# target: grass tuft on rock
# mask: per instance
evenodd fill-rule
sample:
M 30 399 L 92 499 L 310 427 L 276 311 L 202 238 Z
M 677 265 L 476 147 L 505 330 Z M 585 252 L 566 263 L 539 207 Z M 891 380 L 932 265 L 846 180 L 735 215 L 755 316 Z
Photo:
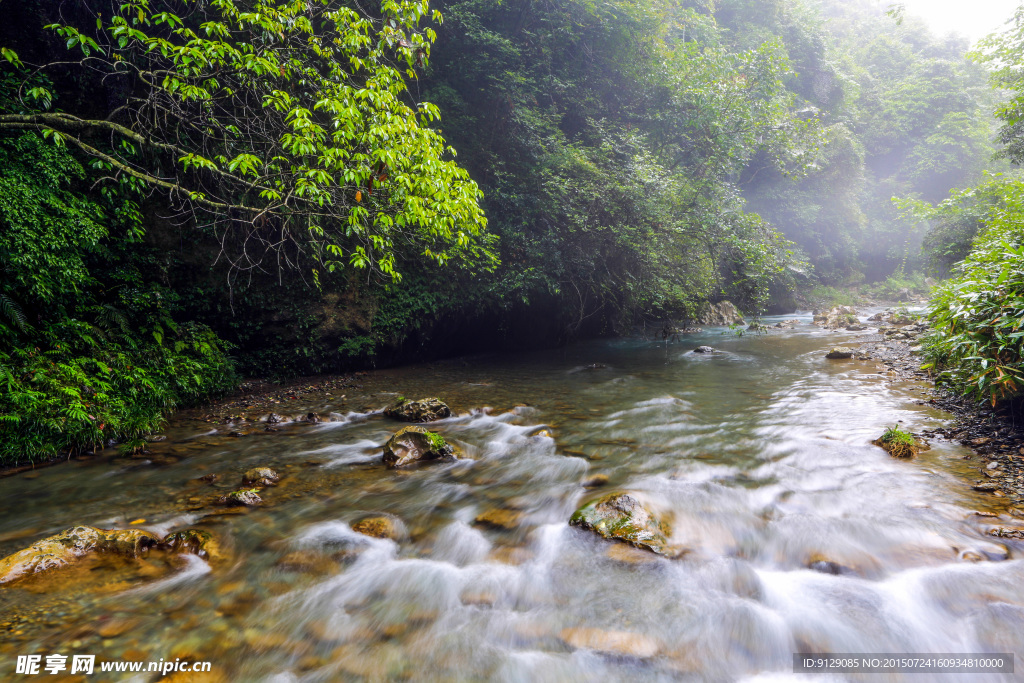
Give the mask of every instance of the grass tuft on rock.
M 880 438 L 873 442 L 887 451 L 891 456 L 899 458 L 907 458 L 916 456 L 920 452 L 920 447 L 913 434 L 900 429 L 898 425 L 894 425 L 886 430 Z

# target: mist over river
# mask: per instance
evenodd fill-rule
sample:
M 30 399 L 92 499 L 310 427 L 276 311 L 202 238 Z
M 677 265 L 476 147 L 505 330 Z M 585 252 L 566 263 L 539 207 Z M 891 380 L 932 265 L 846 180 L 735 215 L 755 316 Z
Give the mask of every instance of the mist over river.
M 938 439 L 914 460 L 896 460 L 870 442 L 895 423 L 912 432 L 940 427 L 948 417 L 924 403 L 925 384 L 889 381 L 875 362 L 824 359 L 831 345 L 855 342 L 861 334 L 820 330 L 802 315 L 796 329 L 740 336 L 718 327 L 673 343 L 633 338 L 594 341 L 540 353 L 474 357 L 375 372 L 358 388 L 341 389 L 281 407 L 282 415 L 330 414 L 322 424 L 280 423 L 280 430 L 228 435 L 237 426 L 209 424 L 186 412 L 176 417 L 147 457 L 102 456 L 0 479 L 0 553 L 6 555 L 75 524 L 146 529 L 162 534 L 190 526 L 211 532 L 221 549 L 216 558 L 154 556 L 135 562 L 100 559 L 0 588 L 1 667 L 12 667 L 17 654 L 94 653 L 100 660 L 210 660 L 214 681 L 452 681 L 1015 680 L 1014 675 L 848 674 L 818 677 L 792 674 L 793 652 L 1005 653 L 1024 648 L 1024 541 L 991 537 L 990 529 L 1021 525 L 997 498 L 973 490 L 968 449 Z M 429 426 L 462 449 L 462 458 L 408 469 L 385 469 L 380 446 L 402 425 L 377 412 L 397 397 L 441 396 L 457 414 Z M 612 491 L 628 491 L 666 521 L 682 556 L 670 560 L 568 525 L 569 516 L 585 501 Z M 280 484 L 261 490 L 262 507 L 225 509 L 209 501 L 237 488 L 242 471 L 268 465 L 283 476 Z M 357 520 L 382 513 L 396 518 L 396 538 L 374 538 L 352 531 Z M 692 352 L 703 343 L 719 350 L 711 355 Z

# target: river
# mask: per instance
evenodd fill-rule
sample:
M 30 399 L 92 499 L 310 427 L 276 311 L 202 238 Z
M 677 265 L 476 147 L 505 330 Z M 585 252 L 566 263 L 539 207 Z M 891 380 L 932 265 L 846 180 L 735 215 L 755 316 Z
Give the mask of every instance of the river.
M 546 352 L 472 357 L 372 373 L 361 385 L 281 406 L 281 413 L 332 415 L 322 424 L 282 424 L 280 430 L 229 437 L 230 426 L 209 424 L 190 412 L 172 419 L 163 441 L 142 459 L 106 455 L 0 479 L 0 554 L 75 524 L 145 528 L 161 533 L 191 525 L 213 532 L 224 552 L 217 562 L 156 556 L 140 564 L 102 560 L 0 589 L 1 668 L 20 654 L 89 653 L 103 659 L 212 661 L 213 680 L 266 681 L 405 680 L 443 681 L 933 680 L 928 674 L 793 675 L 793 652 L 1003 653 L 1024 646 L 1024 542 L 990 537 L 993 526 L 1020 526 L 1001 500 L 972 490 L 969 450 L 939 440 L 912 462 L 896 460 L 869 442 L 894 423 L 916 432 L 941 426 L 948 417 L 926 405 L 922 383 L 889 381 L 874 362 L 825 360 L 827 348 L 860 335 L 819 330 L 803 315 L 795 330 L 741 336 L 717 327 L 674 344 L 640 339 L 600 340 Z M 406 470 L 385 469 L 380 447 L 400 425 L 373 412 L 397 397 L 441 396 L 459 413 L 431 426 L 463 449 L 463 459 Z M 566 524 L 581 501 L 614 490 L 631 491 L 670 522 L 673 542 L 689 551 L 667 560 Z M 244 469 L 267 464 L 284 476 L 279 486 L 265 489 L 261 508 L 225 510 L 209 506 L 210 497 L 235 489 Z M 400 519 L 398 541 L 357 535 L 349 526 L 365 515 L 382 513 Z M 934 680 L 1014 680 L 1007 675 L 962 674 Z M 580 482 L 606 474 L 606 485 L 588 490 Z M 719 349 L 714 355 L 691 352 L 702 343 Z M 213 485 L 195 479 L 208 473 L 220 476 Z

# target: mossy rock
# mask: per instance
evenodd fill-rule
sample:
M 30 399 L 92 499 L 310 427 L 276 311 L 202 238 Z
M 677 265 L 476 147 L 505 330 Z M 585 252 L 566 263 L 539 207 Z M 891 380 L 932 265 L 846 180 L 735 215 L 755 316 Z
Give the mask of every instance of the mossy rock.
M 272 469 L 268 467 L 258 467 L 250 469 L 243 474 L 242 485 L 250 487 L 254 486 L 263 487 L 275 485 L 280 480 L 280 476 Z
M 250 507 L 261 505 L 263 501 L 255 489 L 240 489 L 229 493 L 218 501 L 224 505 L 235 507 L 245 506 Z
M 163 541 L 161 547 L 171 552 L 194 555 L 212 562 L 216 562 L 224 559 L 225 555 L 215 536 L 211 532 L 201 529 L 189 528 L 169 534 Z
M 435 396 L 416 400 L 409 400 L 401 398 L 395 403 L 384 410 L 386 416 L 403 421 L 420 423 L 430 422 L 449 417 L 453 414 L 448 405 Z
M 848 347 L 833 347 L 826 356 L 827 359 L 851 359 L 854 355 L 854 350 Z
M 454 458 L 456 454 L 454 447 L 446 442 L 444 438 L 435 432 L 431 432 L 422 427 L 411 426 L 403 428 L 394 434 L 384 446 L 383 461 L 389 468 L 397 468 L 420 462 Z
M 636 547 L 669 557 L 675 557 L 681 554 L 682 550 L 670 545 L 667 538 L 669 534 L 668 526 L 649 510 L 636 498 L 628 493 L 617 492 L 606 495 L 583 506 L 572 515 L 569 525 L 577 526 L 597 533 L 606 539 L 622 541 Z

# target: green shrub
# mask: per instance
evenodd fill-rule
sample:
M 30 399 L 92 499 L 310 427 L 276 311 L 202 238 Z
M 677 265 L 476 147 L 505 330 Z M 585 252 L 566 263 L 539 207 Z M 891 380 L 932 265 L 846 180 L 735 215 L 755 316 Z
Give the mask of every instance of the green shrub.
M 936 289 L 929 315 L 934 331 L 926 340 L 925 351 L 928 362 L 924 367 L 938 371 L 941 379 L 963 393 L 992 404 L 1024 395 L 1024 364 L 1022 360 L 1022 341 L 1024 334 L 1024 182 L 1007 182 L 1004 200 L 1007 210 L 993 216 L 966 259 L 954 269 L 955 277 Z

